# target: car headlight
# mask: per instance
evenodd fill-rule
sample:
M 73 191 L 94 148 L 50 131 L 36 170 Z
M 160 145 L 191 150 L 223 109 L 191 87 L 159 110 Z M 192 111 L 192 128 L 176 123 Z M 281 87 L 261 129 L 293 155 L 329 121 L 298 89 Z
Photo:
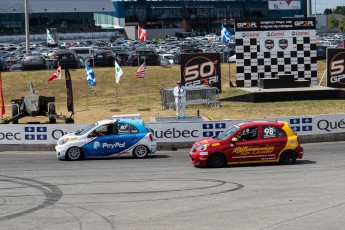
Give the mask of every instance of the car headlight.
M 70 138 L 63 138 L 65 139 L 61 139 L 58 143 L 58 145 L 62 145 L 67 143 L 69 139 Z
M 196 149 L 199 151 L 202 151 L 207 150 L 207 149 L 209 145 L 207 144 L 205 144 L 200 146 Z

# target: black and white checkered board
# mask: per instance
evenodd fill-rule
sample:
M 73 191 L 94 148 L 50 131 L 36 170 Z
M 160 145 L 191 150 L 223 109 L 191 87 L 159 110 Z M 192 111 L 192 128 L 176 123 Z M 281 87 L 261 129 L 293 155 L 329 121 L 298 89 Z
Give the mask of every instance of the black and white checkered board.
M 267 50 L 260 46 L 260 42 L 259 38 L 240 38 L 236 39 L 236 81 L 237 87 L 254 87 L 258 85 L 258 80 L 261 78 L 271 78 L 278 74 L 294 74 L 296 79 L 310 80 L 312 85 L 317 85 L 317 55 L 315 38 L 305 37 L 293 37 L 293 46 L 291 51 L 274 51 L 264 52 L 259 50 Z

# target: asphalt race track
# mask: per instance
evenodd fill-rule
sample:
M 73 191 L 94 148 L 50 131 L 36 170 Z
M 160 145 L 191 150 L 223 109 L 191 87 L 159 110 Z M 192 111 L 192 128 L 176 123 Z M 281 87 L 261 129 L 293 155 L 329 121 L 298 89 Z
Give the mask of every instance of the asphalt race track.
M 188 150 L 169 152 L 162 151 L 147 159 L 110 158 L 90 159 L 77 162 L 60 161 L 56 159 L 54 152 L 0 152 L 0 229 L 50 229 L 81 229 L 86 230 L 139 229 L 242 229 L 246 230 L 277 229 L 281 230 L 290 229 L 344 229 L 345 223 L 344 215 L 345 211 L 345 142 L 335 142 L 334 143 L 304 144 L 305 158 L 290 166 L 273 164 L 234 166 L 218 169 L 195 168 L 189 163 Z

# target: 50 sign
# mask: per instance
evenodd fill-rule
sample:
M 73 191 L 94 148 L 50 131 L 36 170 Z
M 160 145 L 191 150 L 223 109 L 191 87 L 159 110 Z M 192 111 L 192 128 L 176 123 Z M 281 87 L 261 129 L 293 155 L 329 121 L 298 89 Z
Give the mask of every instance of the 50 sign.
M 185 86 L 208 85 L 215 87 L 221 90 L 220 61 L 220 53 L 206 53 L 204 54 L 181 54 L 181 78 L 182 82 Z
M 339 88 L 345 88 L 345 49 L 332 49 L 328 48 L 327 51 L 327 67 L 328 65 L 327 72 L 327 85 L 328 87 Z

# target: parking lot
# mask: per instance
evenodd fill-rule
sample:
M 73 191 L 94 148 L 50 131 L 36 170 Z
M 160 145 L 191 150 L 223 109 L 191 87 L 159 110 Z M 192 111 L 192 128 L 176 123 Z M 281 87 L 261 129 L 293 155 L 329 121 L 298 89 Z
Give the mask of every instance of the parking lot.
M 60 161 L 56 159 L 54 152 L 0 152 L 0 229 L 280 229 L 343 229 L 344 223 L 345 199 L 343 177 L 345 170 L 345 155 L 343 151 L 343 141 L 334 143 L 305 144 L 305 157 L 294 165 L 287 166 L 274 164 L 234 166 L 216 169 L 193 167 L 189 162 L 188 149 L 173 152 L 161 151 L 154 156 L 146 159 L 108 158 L 90 159 L 76 162 Z

